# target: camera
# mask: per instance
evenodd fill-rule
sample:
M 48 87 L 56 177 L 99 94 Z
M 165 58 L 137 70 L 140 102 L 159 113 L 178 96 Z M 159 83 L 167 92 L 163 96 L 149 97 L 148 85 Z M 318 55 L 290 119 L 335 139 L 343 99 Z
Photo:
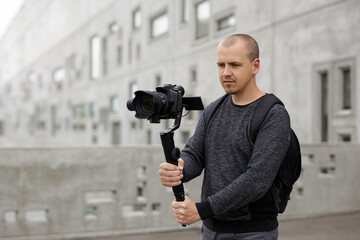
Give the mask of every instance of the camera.
M 204 108 L 200 97 L 185 97 L 183 96 L 185 92 L 184 88 L 179 85 L 165 84 L 162 86 L 156 87 L 156 91 L 148 91 L 140 90 L 135 92 L 135 97 L 128 100 L 127 105 L 128 110 L 136 112 L 135 117 L 141 119 L 148 119 L 152 123 L 159 123 L 161 119 L 175 119 L 181 117 L 182 111 L 184 107 L 187 110 L 203 110 Z

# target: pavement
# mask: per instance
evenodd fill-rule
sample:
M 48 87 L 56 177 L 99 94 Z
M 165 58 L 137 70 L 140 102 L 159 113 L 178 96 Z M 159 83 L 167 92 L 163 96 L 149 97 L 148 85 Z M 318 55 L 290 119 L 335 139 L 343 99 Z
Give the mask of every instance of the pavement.
M 280 221 L 279 232 L 279 240 L 360 240 L 360 212 L 345 214 L 322 217 L 301 219 L 297 220 L 284 220 Z M 200 229 L 191 229 L 189 230 L 144 234 L 137 234 L 103 238 L 97 238 L 77 239 L 80 240 L 158 240 L 200 240 L 201 236 Z

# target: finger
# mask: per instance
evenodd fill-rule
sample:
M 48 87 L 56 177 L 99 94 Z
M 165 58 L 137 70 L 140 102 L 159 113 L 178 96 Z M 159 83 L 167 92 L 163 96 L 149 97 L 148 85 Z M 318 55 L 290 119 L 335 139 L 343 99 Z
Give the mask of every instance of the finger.
M 159 168 L 167 171 L 174 171 L 178 170 L 178 167 L 175 165 L 165 162 L 161 164 L 160 164 Z
M 182 173 L 180 173 L 182 172 L 178 170 L 172 171 L 161 169 L 160 168 L 158 172 L 160 176 L 167 177 L 180 177 Z
M 178 160 L 178 169 L 182 171 L 184 167 L 184 160 L 180 158 Z
M 161 182 L 163 186 L 170 187 L 175 187 L 181 184 L 181 181 L 177 182 Z
M 183 176 L 181 173 L 179 176 L 166 176 L 162 174 L 160 174 L 160 180 L 166 182 L 177 182 L 182 181 L 180 180 L 184 177 Z

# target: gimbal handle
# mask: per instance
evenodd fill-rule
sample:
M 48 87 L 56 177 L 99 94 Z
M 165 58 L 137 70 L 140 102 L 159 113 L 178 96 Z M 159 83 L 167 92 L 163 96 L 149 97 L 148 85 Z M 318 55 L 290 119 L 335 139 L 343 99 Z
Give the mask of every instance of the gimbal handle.
M 180 152 L 179 148 L 176 148 L 174 144 L 174 140 L 173 138 L 174 134 L 173 130 L 169 129 L 160 133 L 161 140 L 166 160 L 169 163 L 177 166 L 178 164 L 178 160 L 180 156 Z M 183 184 L 182 182 L 180 185 L 173 187 L 172 188 L 176 201 L 181 202 L 185 200 L 185 194 Z M 187 225 L 181 225 L 184 227 Z

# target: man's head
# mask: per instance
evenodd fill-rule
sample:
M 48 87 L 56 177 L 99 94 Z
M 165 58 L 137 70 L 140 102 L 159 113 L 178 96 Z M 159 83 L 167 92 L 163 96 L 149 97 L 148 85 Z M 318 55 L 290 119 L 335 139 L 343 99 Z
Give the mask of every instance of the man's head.
M 246 48 L 246 54 L 250 62 L 251 62 L 257 58 L 259 58 L 259 48 L 257 43 L 255 39 L 248 35 L 244 34 L 235 34 L 230 36 L 229 36 L 222 40 L 219 45 L 222 45 L 226 47 L 229 47 L 233 45 L 239 41 L 244 41 Z
M 237 34 L 227 37 L 221 41 L 217 49 L 217 60 L 219 79 L 221 84 L 226 92 L 231 95 L 241 97 L 241 96 L 250 95 L 255 92 L 259 92 L 256 84 L 255 77 L 260 68 L 259 51 L 256 41 L 250 36 L 243 34 Z

